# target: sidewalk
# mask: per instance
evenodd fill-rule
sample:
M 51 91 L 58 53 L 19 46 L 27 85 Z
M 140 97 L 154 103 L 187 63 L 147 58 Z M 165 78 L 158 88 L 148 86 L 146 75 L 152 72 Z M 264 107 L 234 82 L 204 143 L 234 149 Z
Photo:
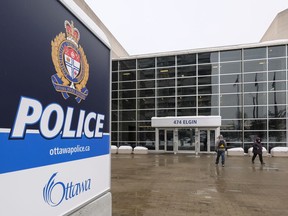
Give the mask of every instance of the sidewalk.
M 189 154 L 176 154 L 121 155 L 115 154 L 111 155 L 112 178 L 111 187 L 113 216 L 219 216 L 231 215 L 236 216 L 288 216 L 288 158 L 284 158 L 264 157 L 265 166 L 261 166 L 258 158 L 255 159 L 255 164 L 251 165 L 251 157 L 247 156 L 239 157 L 226 157 L 226 163 L 224 168 L 221 165 L 215 166 L 215 156 L 211 155 L 203 155 L 197 156 Z

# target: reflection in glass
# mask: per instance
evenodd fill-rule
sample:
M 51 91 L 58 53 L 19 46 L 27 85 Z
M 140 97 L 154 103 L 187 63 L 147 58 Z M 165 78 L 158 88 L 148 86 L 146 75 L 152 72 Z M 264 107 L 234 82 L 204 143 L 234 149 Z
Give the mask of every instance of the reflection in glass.
M 223 84 L 229 83 L 233 84 L 237 84 L 241 83 L 241 75 L 239 74 L 233 74 L 231 75 L 221 75 L 220 78 L 220 83 Z
M 220 98 L 221 106 L 238 106 L 238 108 L 241 104 L 241 94 L 222 94 Z M 239 107 L 238 109 L 240 109 Z
M 265 120 L 249 119 L 244 119 L 244 130 L 253 130 L 258 131 L 265 130 L 266 132 L 267 128 L 267 122 L 266 118 Z
M 174 108 L 175 106 L 175 97 L 160 97 L 162 98 L 157 98 L 157 107 L 160 108 Z
M 128 111 L 119 111 L 119 115 L 118 118 L 119 116 L 119 121 L 135 121 L 136 119 L 136 110 L 130 110 Z
M 119 61 L 119 69 L 122 70 L 136 69 L 136 60 L 134 59 L 130 59 L 132 60 L 125 60 Z
M 230 120 L 222 120 L 221 129 L 222 130 L 242 130 L 242 120 L 240 119 L 232 119 Z M 221 110 L 222 112 L 222 109 Z
M 155 111 L 153 110 L 138 110 L 137 114 L 138 116 L 138 120 L 151 120 L 151 118 L 155 116 Z
M 269 146 L 272 145 L 272 147 L 277 146 L 285 146 L 286 148 L 286 145 L 276 144 L 272 142 L 282 142 L 286 144 L 286 131 L 269 131 L 269 142 L 270 140 Z
M 285 46 L 270 46 L 272 47 L 268 47 L 268 58 L 277 57 L 281 57 L 286 55 L 285 48 Z
M 204 107 L 211 106 L 211 95 L 200 95 L 202 96 L 198 96 L 198 107 Z
M 119 98 L 135 98 L 136 96 L 136 91 L 134 90 L 126 90 L 124 91 L 119 91 Z
M 112 90 L 118 90 L 118 83 L 112 83 Z
M 198 108 L 198 114 L 199 116 L 204 115 L 204 116 L 209 115 L 207 116 L 212 115 L 218 115 L 218 108 Z
M 196 108 L 190 108 L 188 109 L 178 109 L 177 112 L 177 116 L 195 116 L 196 114 Z
M 119 131 L 136 131 L 136 123 L 134 122 L 119 122 Z
M 221 62 L 226 61 L 234 61 L 241 60 L 241 50 L 230 50 L 228 51 L 221 51 L 220 54 L 220 60 Z
M 141 98 L 143 99 L 138 99 L 138 109 L 144 109 L 155 108 L 155 98 Z
M 181 87 L 183 88 L 178 88 L 177 94 L 180 95 L 192 95 L 196 94 L 196 87 Z
M 157 82 L 157 86 L 160 87 L 170 87 L 175 86 L 175 79 L 167 79 L 163 80 L 158 80 Z
M 177 58 L 177 65 L 183 65 L 196 64 L 196 54 L 185 54 L 183 55 L 178 55 Z
M 178 97 L 177 99 L 178 107 L 196 107 L 196 96 L 192 96 L 188 97 Z
M 120 98 L 119 103 L 119 109 L 136 109 L 136 100 L 134 99 L 123 99 L 121 100 Z
M 209 63 L 218 62 L 218 52 L 211 52 L 213 53 L 208 52 L 206 53 L 198 53 L 198 64 Z
M 268 69 L 269 71 L 274 70 L 281 70 L 286 69 L 286 60 L 285 58 L 282 58 L 278 59 L 269 59 L 268 64 Z
M 278 71 L 274 72 L 268 72 L 268 81 L 279 81 L 286 80 L 286 71 Z
M 286 104 L 286 92 L 279 92 L 273 91 L 275 92 L 269 92 L 268 96 L 269 100 L 268 99 L 269 103 L 270 104 L 276 104 L 274 105 L 281 104 Z
M 269 130 L 286 130 L 286 119 L 269 119 Z
M 259 93 L 255 92 L 257 93 L 248 93 L 244 94 L 244 105 L 266 105 L 267 103 L 267 94 L 265 93 Z
M 157 77 L 158 79 L 163 78 L 174 78 L 175 76 L 175 69 L 174 67 L 172 68 L 162 68 L 157 70 Z
M 279 105 L 275 104 L 274 106 L 268 106 L 269 119 L 270 118 L 286 118 L 286 106 L 284 105 Z
M 155 150 L 155 133 L 151 132 L 144 132 L 146 133 L 139 132 L 138 135 L 138 140 L 140 145 L 146 147 L 150 150 Z
M 250 106 L 248 107 L 244 107 L 244 118 L 267 118 L 267 110 L 266 106 Z
M 124 81 L 135 80 L 136 78 L 136 71 L 124 71 L 126 72 L 121 72 L 119 73 L 119 77 L 120 81 Z
M 129 131 L 131 132 L 123 132 L 119 133 L 119 142 L 121 142 L 121 145 L 128 145 L 130 146 L 135 145 L 136 141 L 136 132 L 135 132 Z
M 146 89 L 144 90 L 138 90 L 138 97 L 154 97 L 155 95 L 155 90 L 153 89 Z
M 260 72 L 256 73 L 245 73 L 244 76 L 244 82 L 254 82 L 255 84 L 262 81 L 267 81 L 267 73 L 265 72 Z
M 244 64 L 244 72 L 249 72 L 262 71 L 266 71 L 267 69 L 267 64 L 266 60 L 257 60 L 253 61 L 245 61 Z
M 196 76 L 196 66 L 190 66 L 188 67 L 178 67 L 177 70 L 178 75 L 176 76 L 181 77 L 192 76 Z
M 148 122 L 138 122 L 138 131 L 153 131 L 154 133 L 155 129 L 151 126 L 151 121 L 146 121 Z
M 135 81 L 133 82 L 121 82 L 119 83 L 119 87 L 120 91 L 122 89 L 135 89 L 136 87 L 136 82 Z
M 139 69 L 146 68 L 151 68 L 155 67 L 155 58 L 146 58 L 142 59 L 138 59 L 138 67 Z
M 267 142 L 267 132 L 265 131 L 256 130 L 254 131 L 245 131 L 244 134 L 244 142 L 251 142 L 251 144 L 255 141 L 256 137 L 260 137 L 262 142 Z
M 118 71 L 118 61 L 112 61 L 112 71 Z
M 220 110 L 222 119 L 240 119 L 242 116 L 241 111 L 241 107 L 237 106 L 233 107 L 221 107 Z
M 187 150 L 194 151 L 195 149 L 195 129 L 191 129 L 191 128 L 189 129 L 179 129 L 178 132 L 178 150 Z
M 173 66 L 175 65 L 175 56 L 166 56 L 162 57 L 157 57 L 157 67 Z
M 111 112 L 112 114 L 112 121 L 118 121 L 118 111 L 113 111 Z
M 235 84 L 231 85 L 231 84 L 226 85 L 228 84 L 224 84 L 220 86 L 220 92 L 223 93 L 240 93 L 241 91 L 241 84 Z
M 153 79 L 155 79 L 155 69 L 150 69 L 146 70 L 138 70 L 138 80 Z
M 183 86 L 196 85 L 196 78 L 192 77 L 194 78 L 178 78 L 177 81 L 177 86 Z
M 155 81 L 153 80 L 151 81 L 139 81 L 138 84 L 138 88 L 154 88 L 155 86 Z
M 198 77 L 198 85 L 208 85 L 212 84 L 211 80 L 211 76 L 207 76 L 205 77 Z
M 227 63 L 220 63 L 220 74 L 232 74 L 237 73 L 235 74 L 241 73 L 241 62 L 231 62 Z
M 118 73 L 113 72 L 112 75 L 112 83 L 114 81 L 118 81 Z
M 175 95 L 175 88 L 165 88 L 161 89 L 158 89 L 157 94 L 158 92 L 158 96 L 171 96 Z
M 253 59 L 257 59 L 266 58 L 266 47 L 263 47 L 259 48 L 254 48 L 244 49 L 244 60 Z
M 199 65 L 198 68 L 198 76 L 212 75 L 216 75 L 214 74 L 218 75 L 218 70 L 215 70 L 215 73 L 213 73 L 212 66 L 211 64 L 206 64 L 208 65 Z
M 157 117 L 174 116 L 175 116 L 175 109 L 162 109 L 160 110 L 161 109 L 157 110 Z
M 258 83 L 248 83 L 244 84 L 244 91 L 247 92 L 256 92 L 267 91 L 267 85 L 266 81 L 264 84 L 264 82 L 262 83 L 256 82 Z
M 207 94 L 218 93 L 218 86 L 214 85 L 216 86 L 206 85 L 208 86 L 199 86 L 198 89 L 198 94 L 200 95 Z
M 118 100 L 112 100 L 112 110 L 117 110 L 118 108 Z

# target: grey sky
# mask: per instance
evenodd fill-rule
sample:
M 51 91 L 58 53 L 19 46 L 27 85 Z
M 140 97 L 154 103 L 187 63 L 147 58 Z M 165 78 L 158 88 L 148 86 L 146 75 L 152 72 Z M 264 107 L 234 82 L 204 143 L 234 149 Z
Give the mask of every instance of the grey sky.
M 276 15 L 280 12 L 288 8 L 288 0 L 144 0 L 85 0 L 93 9 L 97 15 L 111 32 L 127 51 L 131 55 L 171 51 L 241 44 L 259 42 Z

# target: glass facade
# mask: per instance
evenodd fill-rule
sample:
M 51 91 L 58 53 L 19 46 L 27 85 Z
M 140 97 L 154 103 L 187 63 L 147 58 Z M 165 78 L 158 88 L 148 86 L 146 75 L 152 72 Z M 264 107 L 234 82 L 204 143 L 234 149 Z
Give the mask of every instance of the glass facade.
M 228 50 L 220 50 L 211 52 L 178 54 L 172 55 L 130 58 L 123 60 L 112 60 L 112 125 L 112 137 L 111 144 L 118 146 L 124 145 L 139 146 L 145 146 L 151 150 L 155 150 L 155 128 L 151 127 L 151 117 L 182 116 L 221 115 L 222 119 L 221 132 L 226 139 L 229 147 L 243 147 L 245 151 L 251 146 L 256 136 L 261 136 L 264 145 L 268 150 L 276 146 L 287 146 L 288 141 L 287 134 L 288 117 L 287 112 L 288 98 L 287 87 L 287 44 L 273 46 L 251 47 Z

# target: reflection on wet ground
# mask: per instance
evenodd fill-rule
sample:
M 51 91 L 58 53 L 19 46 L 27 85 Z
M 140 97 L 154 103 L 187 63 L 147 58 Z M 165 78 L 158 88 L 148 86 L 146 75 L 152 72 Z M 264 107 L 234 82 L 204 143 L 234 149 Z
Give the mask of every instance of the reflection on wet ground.
M 112 179 L 111 183 L 113 216 L 202 216 L 229 215 L 250 216 L 275 216 L 288 215 L 288 170 L 287 166 L 288 162 L 288 158 L 281 158 L 265 157 L 266 166 L 261 166 L 259 161 L 256 161 L 254 165 L 251 164 L 251 157 L 246 156 L 242 157 L 227 157 L 225 167 L 215 166 L 215 157 L 212 155 L 202 155 L 198 156 L 186 154 L 159 154 L 137 155 L 117 155 L 111 155 Z

